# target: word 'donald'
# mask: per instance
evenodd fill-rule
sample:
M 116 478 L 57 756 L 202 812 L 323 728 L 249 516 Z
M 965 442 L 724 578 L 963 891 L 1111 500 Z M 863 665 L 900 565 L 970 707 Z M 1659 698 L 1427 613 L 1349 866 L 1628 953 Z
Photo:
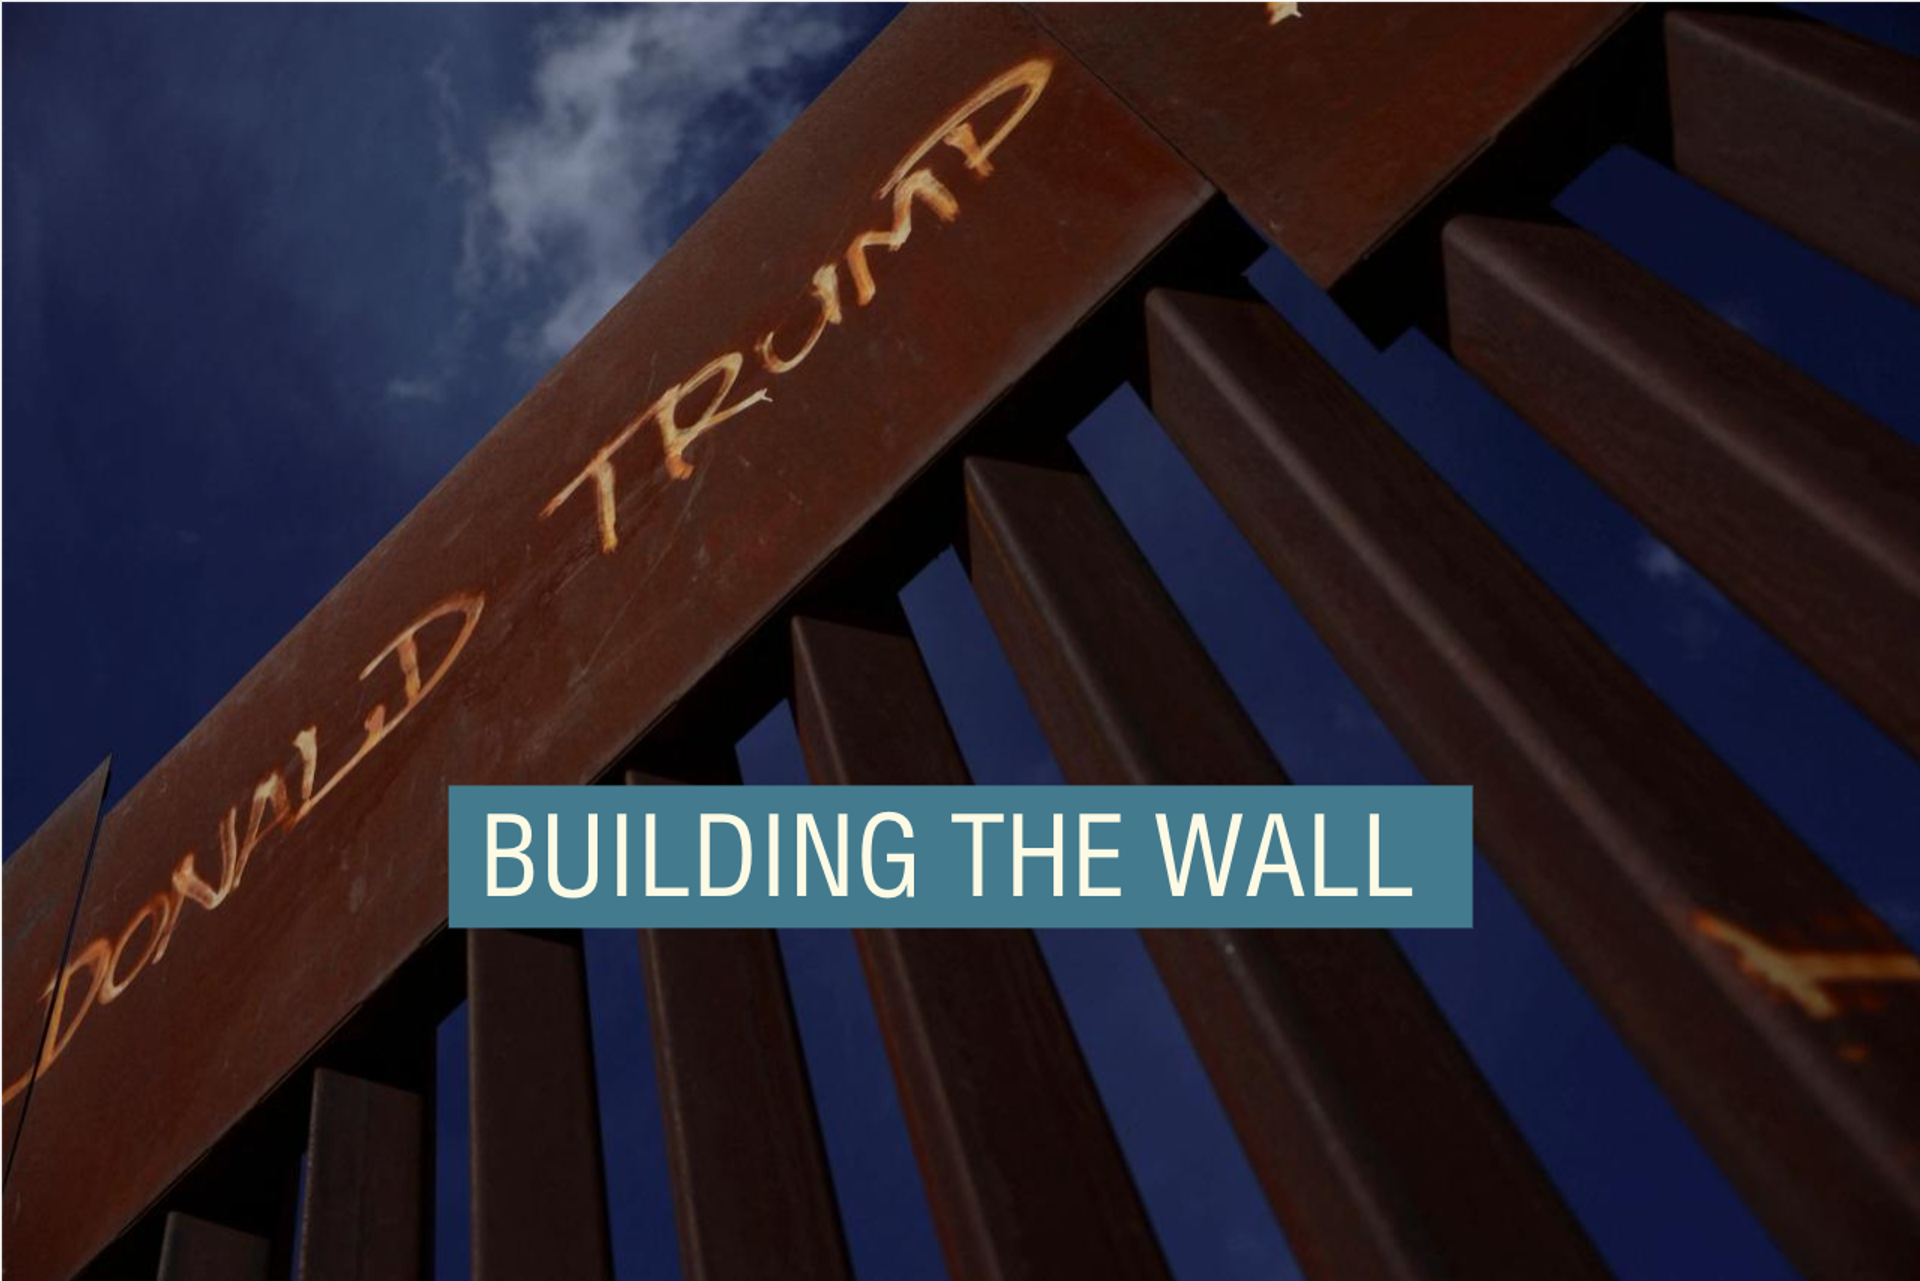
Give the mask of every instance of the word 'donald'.
M 619 547 L 615 458 L 651 424 L 658 430 L 660 465 L 672 481 L 694 474 L 687 450 L 704 435 L 746 409 L 773 403 L 768 387 L 810 359 L 826 334 L 879 295 L 872 257 L 878 249 L 895 254 L 911 240 L 916 203 L 941 222 L 953 222 L 962 210 L 953 186 L 964 177 L 983 182 L 994 174 L 994 158 L 1039 100 L 1051 77 L 1052 61 L 1040 57 L 1019 63 L 988 82 L 947 113 L 886 175 L 874 195 L 891 213 L 887 226 L 854 234 L 840 254 L 814 271 L 807 289 L 813 316 L 803 336 L 766 332 L 750 343 L 717 356 L 641 410 L 592 454 L 577 475 L 538 510 L 537 520 L 546 521 L 579 490 L 591 484 L 599 547 L 609 555 Z M 87 940 L 48 978 L 37 999 L 51 1009 L 39 1054 L 5 1083 L 4 1102 L 10 1104 L 35 1076 L 49 1071 L 65 1053 L 92 1010 L 119 1001 L 147 968 L 162 962 L 191 904 L 208 913 L 218 910 L 239 890 L 252 858 L 274 835 L 295 829 L 381 745 L 445 679 L 480 624 L 487 595 L 475 589 L 443 598 L 400 632 L 359 673 L 362 683 L 384 671 L 398 674 L 401 691 L 396 711 L 379 702 L 364 717 L 364 735 L 350 755 L 323 778 L 319 728 L 309 724 L 291 737 L 290 761 L 269 770 L 213 825 L 219 872 L 210 880 L 195 849 L 183 852 L 162 884 L 119 929 Z M 421 637 L 431 631 L 438 650 L 430 672 L 422 674 Z M 955 172 L 944 172 L 935 157 L 950 157 Z M 754 387 L 734 395 L 743 377 Z

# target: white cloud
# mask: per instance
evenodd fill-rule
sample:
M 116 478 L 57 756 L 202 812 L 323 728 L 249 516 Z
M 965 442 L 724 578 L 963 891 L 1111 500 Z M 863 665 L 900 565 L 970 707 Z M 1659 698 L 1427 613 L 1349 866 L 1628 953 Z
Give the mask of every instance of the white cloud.
M 1650 537 L 1642 536 L 1636 557 L 1639 568 L 1645 576 L 1654 582 L 1676 584 L 1685 581 L 1691 574 L 1689 567 L 1670 547 Z
M 520 325 L 519 343 L 542 361 L 564 353 L 663 253 L 690 203 L 706 195 L 713 180 L 713 159 L 724 150 L 764 147 L 804 105 L 793 97 L 793 74 L 812 61 L 841 51 L 859 28 L 849 14 L 800 6 L 652 5 L 636 9 L 572 14 L 548 24 L 537 36 L 529 109 L 485 132 L 484 154 L 470 161 L 452 149 L 442 156 L 450 176 L 468 190 L 467 223 L 459 282 L 467 296 L 528 287 L 540 297 L 536 313 Z M 433 72 L 447 122 L 456 119 L 459 107 L 443 68 Z
M 1671 548 L 1650 536 L 1642 535 L 1636 553 L 1636 563 L 1642 574 L 1657 587 L 1670 589 L 1671 612 L 1666 619 L 1669 632 L 1678 640 L 1685 655 L 1691 660 L 1701 660 L 1711 653 L 1723 635 L 1729 607 L 1724 597 Z
M 386 388 L 386 394 L 389 400 L 397 402 L 418 402 L 437 403 L 443 400 L 445 395 L 445 385 L 442 380 L 434 378 L 418 378 L 396 377 L 390 380 Z

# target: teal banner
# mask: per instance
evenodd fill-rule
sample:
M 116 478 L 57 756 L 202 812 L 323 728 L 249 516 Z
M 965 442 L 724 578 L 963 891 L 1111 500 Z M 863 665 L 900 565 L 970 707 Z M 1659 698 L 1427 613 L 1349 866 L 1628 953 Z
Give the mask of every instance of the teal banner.
M 453 927 L 1469 927 L 1472 922 L 1472 789 L 1461 787 L 803 787 L 581 787 L 493 786 L 450 788 L 449 915 Z

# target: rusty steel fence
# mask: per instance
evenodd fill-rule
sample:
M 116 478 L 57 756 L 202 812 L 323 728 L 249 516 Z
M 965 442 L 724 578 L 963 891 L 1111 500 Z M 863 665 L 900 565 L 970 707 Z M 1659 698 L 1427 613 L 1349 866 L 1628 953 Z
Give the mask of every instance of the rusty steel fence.
M 1610 147 L 1632 146 L 1906 298 L 1920 301 L 1920 66 L 1815 22 L 1779 12 L 1618 6 L 1056 6 L 915 7 L 896 20 L 503 422 L 143 780 L 102 816 L 103 766 L 5 867 L 6 1269 L 21 1281 L 86 1276 L 388 1278 L 425 1271 L 432 1251 L 434 1027 L 464 1001 L 469 1015 L 473 1274 L 485 1278 L 607 1276 L 612 1257 L 582 947 L 578 934 L 446 931 L 446 784 L 737 782 L 736 740 L 784 699 L 815 783 L 966 783 L 970 777 L 896 594 L 932 557 L 954 547 L 1066 778 L 1075 783 L 1281 783 L 1288 777 L 1064 435 L 1129 381 L 1429 781 L 1473 785 L 1479 848 L 1792 1261 L 1817 1277 L 1911 1276 L 1920 1239 L 1920 961 L 1241 277 L 1270 243 L 1377 339 L 1417 327 L 1907 750 L 1920 754 L 1920 453 L 1549 206 L 1556 193 Z M 1390 935 L 1380 931 L 1149 931 L 1146 946 L 1302 1269 L 1313 1277 L 1601 1276 L 1602 1260 Z M 857 944 L 946 1263 L 958 1276 L 1162 1276 L 1169 1271 L 1036 940 L 1026 931 L 868 931 Z M 639 936 L 683 1269 L 689 1277 L 841 1277 L 852 1271 L 777 941 L 770 931 L 659 931 Z

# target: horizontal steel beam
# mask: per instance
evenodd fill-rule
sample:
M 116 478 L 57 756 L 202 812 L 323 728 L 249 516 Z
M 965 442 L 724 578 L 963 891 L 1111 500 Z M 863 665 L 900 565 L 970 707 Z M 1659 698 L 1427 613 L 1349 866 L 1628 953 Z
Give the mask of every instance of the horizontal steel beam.
M 1619 4 L 1235 4 L 1229 5 L 1041 3 L 1031 6 L 1043 24 L 1228 196 L 1236 208 L 1318 284 L 1331 288 L 1380 247 L 1566 74 L 1609 38 L 1638 6 Z
M 49 985 L 36 992 L 31 985 L 63 971 L 111 769 L 111 757 L 103 761 L 5 863 L 0 898 L 4 903 L 4 942 L 0 946 L 0 969 L 7 977 L 0 1045 L 4 1045 L 4 1162 L 9 1180 L 20 1129 L 39 1070 L 65 1050 L 55 1026 L 65 1027 L 64 1002 L 56 1008 L 57 986 Z
M 9 1003 L 64 984 L 63 1053 L 41 1079 L 4 1204 L 9 1273 L 26 1281 L 66 1277 L 138 1216 L 445 921 L 447 783 L 588 783 L 609 767 L 1024 375 L 1187 224 L 1213 189 L 1017 8 L 910 9 L 876 41 L 432 493 L 107 816 L 75 939 L 80 969 L 7 973 Z

